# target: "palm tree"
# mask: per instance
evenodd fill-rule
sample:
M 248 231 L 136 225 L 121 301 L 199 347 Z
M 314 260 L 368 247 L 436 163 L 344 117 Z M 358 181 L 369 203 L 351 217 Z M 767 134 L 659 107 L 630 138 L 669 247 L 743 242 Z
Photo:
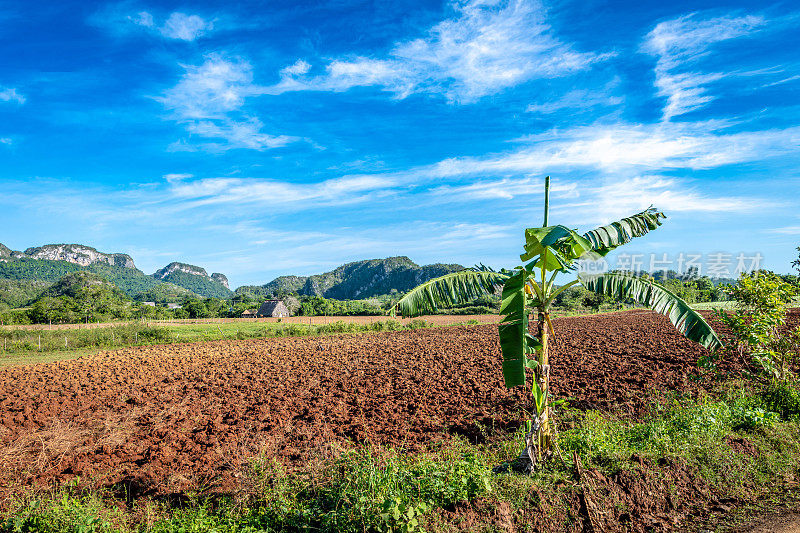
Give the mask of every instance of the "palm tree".
M 683 335 L 712 351 L 723 345 L 706 321 L 682 299 L 651 279 L 635 277 L 627 273 L 611 272 L 596 274 L 578 274 L 576 279 L 560 286 L 554 284 L 558 274 L 574 273 L 580 260 L 598 260 L 616 248 L 659 227 L 666 216 L 652 206 L 643 211 L 580 235 L 574 230 L 562 225 L 548 226 L 549 194 L 549 175 L 545 179 L 544 226 L 525 229 L 524 253 L 519 257 L 525 264 L 509 270 L 494 271 L 482 265 L 430 280 L 411 290 L 393 307 L 392 312 L 407 316 L 416 316 L 469 301 L 503 287 L 500 314 L 504 316 L 499 326 L 499 335 L 503 358 L 503 374 L 506 387 L 524 386 L 526 382 L 525 368 L 533 370 L 531 391 L 534 407 L 532 417 L 528 422 L 524 448 L 520 456 L 531 467 L 551 456 L 555 443 L 555 432 L 550 421 L 552 413 L 549 391 L 550 362 L 548 356 L 548 336 L 554 332 L 549 312 L 555 297 L 563 291 L 579 283 L 592 292 L 618 299 L 631 299 L 667 316 L 671 322 Z M 529 334 L 529 314 L 536 313 L 535 334 Z

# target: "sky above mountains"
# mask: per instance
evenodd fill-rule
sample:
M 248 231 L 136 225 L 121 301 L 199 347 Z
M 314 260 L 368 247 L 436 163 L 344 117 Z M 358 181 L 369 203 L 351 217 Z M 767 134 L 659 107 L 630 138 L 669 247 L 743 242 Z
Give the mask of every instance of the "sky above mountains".
M 524 228 L 542 224 L 543 176 L 552 175 L 551 222 L 586 230 L 655 205 L 670 216 L 663 227 L 608 259 L 611 267 L 682 268 L 692 257 L 702 273 L 733 274 L 746 262 L 788 273 L 800 237 L 800 8 L 791 2 L 474 1 L 272 2 L 0 2 L 0 241 L 15 250 L 48 243 L 83 243 L 104 251 L 129 253 L 146 273 L 176 259 L 229 275 L 232 286 L 266 282 L 281 274 L 313 274 L 355 259 L 408 255 L 418 263 L 449 262 L 511 267 L 519 263 Z

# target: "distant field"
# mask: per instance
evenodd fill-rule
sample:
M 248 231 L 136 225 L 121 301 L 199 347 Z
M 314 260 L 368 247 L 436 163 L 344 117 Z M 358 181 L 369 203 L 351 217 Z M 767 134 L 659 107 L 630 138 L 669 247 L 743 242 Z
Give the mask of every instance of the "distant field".
M 362 317 L 303 317 L 256 319 L 214 319 L 120 322 L 101 324 L 77 324 L 57 326 L 41 325 L 22 328 L 10 326 L 0 328 L 0 366 L 42 363 L 79 358 L 103 351 L 135 346 L 269 337 L 300 336 L 410 329 L 432 326 L 444 326 L 456 324 L 491 324 L 499 321 L 499 315 L 436 315 L 412 319 L 403 319 L 384 316 Z
M 735 309 L 735 301 L 719 301 L 717 302 L 703 302 L 692 304 L 691 307 L 698 310 L 710 310 L 716 308 L 728 310 L 732 310 Z
M 134 346 L 271 337 L 317 335 L 408 329 L 423 326 L 446 326 L 460 324 L 497 324 L 501 318 L 498 314 L 483 315 L 429 315 L 414 319 L 394 318 L 387 316 L 326 316 L 246 319 L 224 318 L 121 322 L 86 324 L 12 326 L 0 327 L 0 366 L 15 366 L 81 358 L 105 350 L 112 350 Z M 623 310 L 604 310 L 599 313 L 586 310 L 572 311 L 554 311 L 553 317 L 562 317 L 616 313 Z M 708 310 L 714 307 L 731 308 L 729 302 L 694 304 L 695 309 Z
M 329 324 L 340 321 L 347 323 L 362 324 L 368 324 L 388 320 L 397 320 L 401 322 L 407 322 L 412 319 L 398 317 L 394 318 L 385 315 L 377 316 L 298 316 L 283 318 L 217 318 L 195 319 L 147 320 L 143 323 L 150 325 L 178 326 L 186 325 L 229 324 L 241 325 L 246 324 L 293 324 L 314 325 Z M 137 321 L 128 321 L 97 323 L 54 324 L 12 325 L 1 326 L 7 329 L 32 330 L 96 329 L 143 322 Z M 487 315 L 426 315 L 419 318 L 436 325 L 445 325 L 464 322 L 468 320 L 477 320 L 481 323 L 494 323 L 499 321 L 499 315 L 491 314 Z

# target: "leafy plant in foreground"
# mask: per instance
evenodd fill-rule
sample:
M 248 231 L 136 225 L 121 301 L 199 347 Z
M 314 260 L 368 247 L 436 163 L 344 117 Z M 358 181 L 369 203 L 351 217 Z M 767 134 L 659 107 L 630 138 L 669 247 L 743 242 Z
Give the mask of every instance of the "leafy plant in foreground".
M 530 467 L 550 456 L 555 445 L 555 431 L 551 423 L 552 403 L 549 393 L 550 362 L 548 356 L 548 337 L 554 334 L 550 313 L 555 298 L 564 291 L 579 283 L 591 292 L 618 299 L 630 299 L 646 305 L 666 316 L 682 334 L 712 350 L 723 345 L 708 324 L 682 299 L 649 278 L 638 278 L 615 272 L 590 275 L 581 274 L 574 280 L 559 287 L 554 283 L 557 275 L 575 272 L 579 260 L 595 260 L 605 256 L 612 250 L 659 227 L 666 215 L 652 207 L 611 224 L 591 230 L 581 235 L 574 230 L 562 225 L 548 226 L 549 194 L 549 175 L 545 180 L 544 226 L 525 229 L 524 253 L 519 258 L 526 264 L 497 272 L 482 266 L 445 275 L 422 284 L 405 295 L 392 310 L 406 316 L 415 316 L 444 307 L 456 305 L 502 288 L 500 314 L 504 316 L 498 328 L 503 358 L 503 373 L 506 387 L 526 385 L 526 368 L 533 370 L 534 377 L 531 388 L 533 403 L 532 419 L 528 421 L 524 449 L 520 456 Z M 529 333 L 529 314 L 536 313 L 535 334 Z
M 721 321 L 730 327 L 736 340 L 736 347 L 741 355 L 748 352 L 756 364 L 773 379 L 784 380 L 791 376 L 790 362 L 797 357 L 800 350 L 800 328 L 790 331 L 785 331 L 787 307 L 798 294 L 798 288 L 770 272 L 759 271 L 751 275 L 743 274 L 735 285 L 727 291 L 737 304 L 735 313 L 729 313 L 722 309 L 714 310 Z

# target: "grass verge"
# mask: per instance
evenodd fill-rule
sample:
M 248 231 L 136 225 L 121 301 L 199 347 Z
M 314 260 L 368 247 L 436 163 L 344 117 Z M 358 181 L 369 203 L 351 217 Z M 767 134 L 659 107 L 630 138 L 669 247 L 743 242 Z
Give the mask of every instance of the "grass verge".
M 78 358 L 102 350 L 144 345 L 271 337 L 302 336 L 406 330 L 433 327 L 430 323 L 417 319 L 402 323 L 398 321 L 386 319 L 364 324 L 351 323 L 342 321 L 316 325 L 273 323 L 212 324 L 150 325 L 146 323 L 134 323 L 101 328 L 60 330 L 40 330 L 0 329 L 0 366 L 31 364 Z M 468 320 L 462 324 L 478 324 Z

